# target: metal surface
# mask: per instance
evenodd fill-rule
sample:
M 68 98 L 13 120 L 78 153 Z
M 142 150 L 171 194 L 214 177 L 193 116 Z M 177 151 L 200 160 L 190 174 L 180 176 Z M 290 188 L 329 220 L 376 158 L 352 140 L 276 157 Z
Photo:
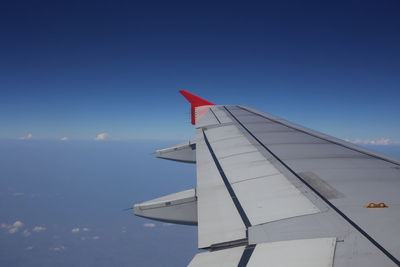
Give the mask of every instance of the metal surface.
M 212 112 L 209 112 L 210 108 L 210 106 L 203 106 L 195 108 L 196 127 L 202 127 L 212 125 L 221 124 Z
M 134 204 L 134 213 L 135 215 L 160 221 L 179 224 L 190 225 L 197 225 L 197 202 L 196 191 L 193 189 L 191 189 L 158 198 L 139 204 Z
M 255 146 L 251 144 L 243 134 L 233 125 L 210 129 L 205 132 L 211 144 L 211 149 L 215 152 L 218 163 L 220 163 L 225 174 L 245 212 L 253 225 L 319 212 L 318 209 L 269 162 L 260 154 Z M 198 175 L 199 180 L 204 178 Z
M 389 258 L 395 264 L 399 264 L 399 243 L 394 236 L 399 233 L 398 222 L 400 218 L 399 207 L 399 197 L 397 193 L 400 187 L 400 173 L 395 160 L 365 149 L 358 150 L 357 146 L 349 145 L 345 142 L 341 142 L 334 138 L 314 132 L 305 128 L 297 129 L 297 126 L 275 118 L 269 119 L 267 114 L 258 115 L 240 107 L 227 107 L 228 111 L 235 117 L 244 130 L 257 145 L 261 145 L 266 149 L 261 150 L 267 158 L 276 160 L 304 183 L 315 191 L 317 195 L 349 223 L 373 245 Z M 314 188 L 298 174 L 313 173 L 331 187 L 341 193 L 341 197 L 328 200 L 317 190 L 321 188 Z M 297 143 L 297 139 L 291 139 L 279 144 L 269 144 L 269 139 L 263 135 L 276 132 L 278 126 L 281 132 L 297 132 L 301 135 L 306 134 L 313 140 L 308 144 Z M 362 207 L 373 200 L 377 202 L 396 203 L 394 208 L 380 209 L 380 215 Z M 253 115 L 265 120 L 254 124 L 252 119 L 248 124 L 247 119 Z M 364 250 L 359 244 L 357 249 Z
M 199 247 L 211 250 L 196 255 L 189 266 L 330 266 L 399 266 L 400 250 L 399 234 L 400 204 L 400 161 L 324 134 L 314 131 L 279 118 L 247 107 L 233 106 L 204 106 L 195 107 L 196 128 L 197 212 Z M 367 208 L 371 203 L 385 203 L 386 208 Z M 153 201 L 150 206 L 165 205 L 161 199 L 161 204 Z
M 244 246 L 238 247 L 221 250 L 216 251 L 212 252 L 205 252 L 194 255 L 196 256 L 192 260 L 188 266 L 191 267 L 227 267 L 238 266 L 239 262 L 244 251 Z
M 235 240 L 246 238 L 246 228 L 236 208 L 215 164 L 211 154 L 205 142 L 202 130 L 198 129 L 196 132 L 196 139 L 197 147 L 196 151 L 197 165 L 197 178 L 198 214 L 198 244 L 199 248 L 203 248 L 210 247 L 214 244 L 228 242 Z
M 259 244 L 256 247 L 247 265 L 249 267 L 269 266 L 274 267 L 328 267 L 333 265 L 333 258 L 336 242 L 336 238 L 320 238 L 316 239 L 295 240 L 269 243 Z
M 157 150 L 156 153 L 156 157 L 159 158 L 175 161 L 181 162 L 192 163 L 196 163 L 196 153 L 195 151 L 196 147 L 196 143 L 193 141 L 189 141 L 175 146 L 163 149 Z

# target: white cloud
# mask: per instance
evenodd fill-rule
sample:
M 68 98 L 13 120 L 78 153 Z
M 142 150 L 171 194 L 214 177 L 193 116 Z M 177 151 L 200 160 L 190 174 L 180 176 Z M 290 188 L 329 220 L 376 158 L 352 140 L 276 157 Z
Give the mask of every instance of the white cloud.
M 29 246 L 24 249 L 26 250 L 32 250 L 33 248 L 33 246 Z
M 23 227 L 24 224 L 20 221 L 18 221 L 14 222 L 15 223 L 11 226 L 18 228 Z
M 23 233 L 24 236 L 27 237 L 31 235 L 31 234 L 26 228 Z
M 62 245 L 58 247 L 50 248 L 50 250 L 51 250 L 59 252 L 60 251 L 65 250 L 65 247 Z
M 61 136 L 60 141 L 66 141 L 70 139 L 67 137 L 62 137 Z
M 99 133 L 95 139 L 97 141 L 105 140 L 108 136 L 109 137 L 108 133 L 100 133 L 100 135 Z
M 14 234 L 14 233 L 18 232 L 18 228 L 9 228 L 9 232 L 10 234 Z
M 15 223 L 14 221 L 14 224 L 8 226 L 9 233 L 13 234 L 14 233 L 18 232 L 19 228 L 23 227 L 24 224 L 20 221 L 16 221 Z
M 73 228 L 71 231 L 74 233 L 76 233 L 80 231 L 80 228 L 76 227 L 78 228 Z
M 93 240 L 97 240 L 101 238 L 99 236 L 95 236 L 94 235 Z
M 33 137 L 32 133 L 28 133 L 28 135 L 27 136 L 23 136 L 18 138 L 20 140 L 24 140 L 31 139 Z
M 37 232 L 44 231 L 47 229 L 45 227 L 39 226 L 35 226 L 32 231 Z
M 154 223 L 144 223 L 143 226 L 145 227 L 152 228 L 156 226 Z
M 375 145 L 386 145 L 395 144 L 399 144 L 399 142 L 396 142 L 391 140 L 387 138 L 381 138 L 376 140 L 368 139 L 357 139 L 353 140 L 345 139 L 346 141 L 351 142 L 357 144 Z
M 7 228 L 9 233 L 12 234 L 13 234 L 19 231 L 19 228 L 21 228 L 25 225 L 20 221 L 15 221 L 12 225 L 2 224 L 1 225 L 2 228 Z
M 89 228 L 84 227 L 83 229 L 82 227 L 82 231 L 89 231 Z

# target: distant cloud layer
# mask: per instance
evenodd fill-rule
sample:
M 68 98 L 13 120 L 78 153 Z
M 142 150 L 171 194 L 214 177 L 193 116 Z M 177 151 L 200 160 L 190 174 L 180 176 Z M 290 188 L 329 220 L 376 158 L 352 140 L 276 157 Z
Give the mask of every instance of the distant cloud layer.
M 33 137 L 32 133 L 28 133 L 28 135 L 27 136 L 23 136 L 18 138 L 20 140 L 24 140 L 31 139 Z
M 35 226 L 32 231 L 37 232 L 44 231 L 47 229 L 45 227 L 39 226 Z
M 88 232 L 90 229 L 86 227 L 82 227 L 82 228 L 77 227 L 75 228 L 74 228 L 70 231 L 73 233 L 84 232 Z
M 156 226 L 154 223 L 144 223 L 143 226 L 145 227 L 152 228 Z
M 70 139 L 67 137 L 62 137 L 61 136 L 60 141 L 66 141 Z
M 99 133 L 95 139 L 97 141 L 105 140 L 105 139 L 109 137 L 108 133 L 100 133 L 100 135 Z
M 49 249 L 57 252 L 58 252 L 66 249 L 65 248 L 62 244 L 61 246 L 52 248 Z
M 1 228 L 3 228 L 7 229 L 10 234 L 13 234 L 19 231 L 19 229 L 23 227 L 24 224 L 20 221 L 17 221 L 12 224 L 13 225 L 8 225 L 3 223 L 2 225 L 1 223 Z
M 375 145 L 387 145 L 396 144 L 400 144 L 400 142 L 393 141 L 387 138 L 381 138 L 377 140 L 365 139 L 366 140 L 358 139 L 353 140 L 345 139 L 345 140 L 352 143 L 358 144 Z
M 31 235 L 31 234 L 26 228 L 23 233 L 24 236 L 27 237 Z
M 1 228 L 5 229 L 11 234 L 13 234 L 19 232 L 19 230 L 21 230 L 23 236 L 28 237 L 32 235 L 32 234 L 27 228 L 22 231 L 23 228 L 24 228 L 24 224 L 20 221 L 15 221 L 14 223 L 9 225 L 4 223 L 0 224 Z M 38 232 L 45 231 L 46 229 L 45 227 L 41 226 L 35 226 L 32 230 L 32 232 Z

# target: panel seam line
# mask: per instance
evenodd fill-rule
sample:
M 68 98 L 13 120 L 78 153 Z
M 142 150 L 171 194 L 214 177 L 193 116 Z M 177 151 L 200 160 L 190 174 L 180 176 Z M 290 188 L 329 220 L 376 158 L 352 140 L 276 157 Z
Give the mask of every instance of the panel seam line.
M 214 116 L 217 120 L 220 125 L 221 123 L 220 121 L 214 112 L 210 106 L 210 110 Z
M 247 228 L 248 228 L 252 226 L 248 218 L 233 189 L 224 172 L 209 142 L 205 132 L 206 131 L 202 130 L 205 142 L 209 151 L 218 170 L 222 179 L 235 206 L 246 228 Z M 246 229 L 246 230 L 246 237 L 248 233 Z

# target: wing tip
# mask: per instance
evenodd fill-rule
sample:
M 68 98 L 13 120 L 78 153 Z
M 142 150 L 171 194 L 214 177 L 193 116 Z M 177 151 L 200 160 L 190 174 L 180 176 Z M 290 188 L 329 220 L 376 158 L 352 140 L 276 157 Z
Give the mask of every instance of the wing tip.
M 191 93 L 185 90 L 179 90 L 179 94 L 180 92 L 188 101 L 188 102 L 196 107 L 198 106 L 209 105 L 215 105 L 215 104 L 198 96 Z
M 181 93 L 191 105 L 191 122 L 194 126 L 196 119 L 195 112 L 195 108 L 198 107 L 202 106 L 215 105 L 215 104 L 198 96 L 186 91 L 187 90 L 179 90 L 179 93 Z

